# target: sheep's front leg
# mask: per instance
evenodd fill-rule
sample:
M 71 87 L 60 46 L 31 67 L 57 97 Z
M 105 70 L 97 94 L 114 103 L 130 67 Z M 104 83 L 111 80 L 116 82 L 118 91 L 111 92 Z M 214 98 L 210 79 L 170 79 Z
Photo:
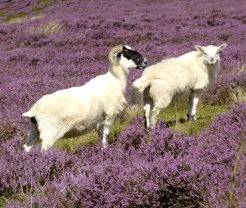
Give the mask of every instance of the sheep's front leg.
M 97 132 L 98 130 L 98 138 L 101 139 L 103 138 L 103 126 L 99 126 Z
M 196 115 L 196 111 L 198 102 L 202 91 L 201 90 L 197 91 L 199 90 L 195 91 L 194 91 L 190 97 L 189 100 L 189 106 L 188 115 L 187 113 L 188 120 L 195 121 L 197 120 Z
M 191 110 L 192 112 L 193 103 L 194 93 L 192 93 L 189 98 L 189 107 L 187 115 L 187 120 L 190 120 L 191 118 Z
M 103 139 L 102 144 L 102 149 L 107 148 L 108 144 L 108 139 L 111 127 L 112 126 L 106 125 L 104 126 L 103 126 L 102 130 L 103 136 L 102 141 Z

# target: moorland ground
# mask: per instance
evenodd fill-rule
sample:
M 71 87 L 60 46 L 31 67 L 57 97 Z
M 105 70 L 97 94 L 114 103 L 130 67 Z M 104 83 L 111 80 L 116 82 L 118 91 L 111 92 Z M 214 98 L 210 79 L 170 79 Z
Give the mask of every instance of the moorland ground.
M 0 4 L 0 119 L 1 123 L 0 128 L 0 206 L 7 207 L 161 207 L 246 207 L 245 182 L 245 155 L 245 125 L 246 119 L 245 110 L 245 56 L 246 18 L 244 1 L 226 0 L 222 2 L 189 0 L 185 1 L 113 1 L 53 0 L 11 0 L 3 0 Z M 110 147 L 103 153 L 95 131 L 80 137 L 59 140 L 48 152 L 41 151 L 38 143 L 28 155 L 21 149 L 27 138 L 29 127 L 28 121 L 20 116 L 45 94 L 52 93 L 58 90 L 82 85 L 96 76 L 107 72 L 109 64 L 107 55 L 111 48 L 119 44 L 127 44 L 143 54 L 148 60 L 149 66 L 163 59 L 174 57 L 195 49 L 194 45 L 219 45 L 226 42 L 228 45 L 221 55 L 221 71 L 214 84 L 203 93 L 197 111 L 198 122 L 186 122 L 188 100 L 172 104 L 161 112 L 156 128 L 152 132 L 144 129 L 141 106 L 137 111 L 130 110 L 128 105 L 118 117 L 112 128 L 110 136 Z M 129 73 L 126 94 L 127 101 L 132 82 L 140 76 L 143 71 L 133 68 Z

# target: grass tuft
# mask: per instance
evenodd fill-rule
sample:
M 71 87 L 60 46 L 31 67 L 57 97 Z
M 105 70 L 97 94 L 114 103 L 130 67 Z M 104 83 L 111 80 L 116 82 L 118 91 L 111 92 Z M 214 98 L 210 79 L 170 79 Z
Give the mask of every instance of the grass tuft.
M 66 28 L 67 27 L 63 25 L 57 20 L 53 20 L 48 23 L 41 25 L 37 27 L 33 27 L 29 28 L 29 32 L 31 33 L 46 34 L 55 34 L 63 32 Z
M 246 102 L 246 92 L 244 88 L 243 90 L 243 88 L 239 86 L 240 87 L 238 87 L 230 93 L 229 99 L 231 100 L 233 104 L 241 102 Z
M 32 20 L 43 18 L 46 16 L 44 15 L 37 15 L 32 17 L 29 19 Z

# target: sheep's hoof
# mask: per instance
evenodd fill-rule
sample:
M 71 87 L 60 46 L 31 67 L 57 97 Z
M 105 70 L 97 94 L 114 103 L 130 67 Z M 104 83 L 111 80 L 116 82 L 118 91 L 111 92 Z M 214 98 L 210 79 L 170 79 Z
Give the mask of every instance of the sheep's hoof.
M 197 121 L 196 115 L 191 115 L 187 114 L 187 121 Z
M 148 122 L 146 120 L 144 121 L 145 129 L 150 129 L 151 128 Z
M 187 121 L 191 120 L 190 119 L 189 113 L 187 113 Z
M 146 129 L 150 130 L 153 130 L 155 127 L 155 125 L 151 125 L 153 124 L 149 125 L 150 126 Z
M 102 151 L 106 149 L 108 146 L 107 144 L 103 144 L 101 149 Z
M 31 148 L 31 146 L 27 146 L 26 144 L 21 148 L 27 152 L 29 152 Z
M 195 115 L 192 119 L 192 121 L 197 121 L 197 119 Z

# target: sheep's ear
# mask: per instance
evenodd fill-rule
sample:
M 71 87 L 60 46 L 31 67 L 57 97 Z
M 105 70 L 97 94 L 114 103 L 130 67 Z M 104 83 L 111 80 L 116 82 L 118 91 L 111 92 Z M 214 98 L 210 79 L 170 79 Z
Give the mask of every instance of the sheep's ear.
M 195 47 L 197 50 L 202 52 L 203 54 L 204 52 L 204 50 L 202 46 L 195 45 Z
M 117 58 L 119 58 L 120 60 L 121 56 L 121 52 L 119 52 L 116 54 Z
M 223 49 L 224 51 L 224 49 L 227 45 L 228 44 L 223 44 L 218 47 L 218 52 L 221 52 Z
M 116 61 L 116 62 L 120 60 L 121 56 L 121 52 L 118 52 L 114 54 L 113 57 L 114 61 Z

